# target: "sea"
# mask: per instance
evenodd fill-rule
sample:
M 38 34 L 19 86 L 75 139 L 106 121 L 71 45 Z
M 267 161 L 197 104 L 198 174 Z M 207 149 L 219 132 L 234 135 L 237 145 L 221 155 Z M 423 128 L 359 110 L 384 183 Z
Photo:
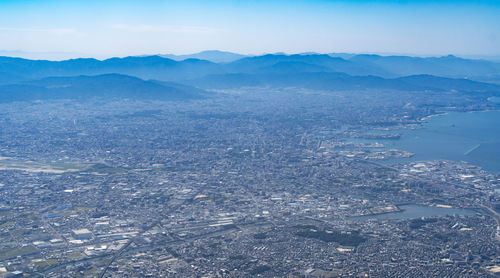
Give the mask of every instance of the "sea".
M 394 133 L 401 134 L 401 138 L 397 140 L 383 139 L 362 139 L 363 142 L 375 142 L 382 143 L 385 148 L 391 148 L 403 150 L 416 154 L 412 157 L 408 158 L 390 159 L 379 162 L 386 164 L 390 164 L 410 161 L 447 160 L 465 161 L 483 168 L 483 169 L 492 173 L 500 174 L 500 111 L 483 111 L 481 112 L 452 112 L 427 118 L 420 128 L 414 129 L 405 129 L 389 131 L 384 131 L 384 133 Z

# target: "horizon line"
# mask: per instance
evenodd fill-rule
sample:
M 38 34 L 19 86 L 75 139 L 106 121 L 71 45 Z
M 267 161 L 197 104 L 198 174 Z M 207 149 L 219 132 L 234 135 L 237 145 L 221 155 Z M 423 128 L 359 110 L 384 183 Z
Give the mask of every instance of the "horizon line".
M 284 55 L 288 56 L 297 55 L 344 55 L 348 56 L 367 55 L 375 55 L 385 57 L 398 56 L 402 57 L 423 58 L 439 58 L 451 56 L 459 58 L 475 60 L 486 60 L 496 62 L 500 62 L 500 54 L 489 55 L 479 54 L 455 54 L 451 53 L 445 54 L 423 54 L 409 53 L 387 52 L 333 52 L 323 52 L 309 51 L 292 53 L 283 51 L 273 52 L 268 52 L 253 54 L 242 53 L 224 50 L 212 49 L 207 49 L 196 52 L 183 54 L 165 53 L 149 53 L 125 55 L 97 55 L 69 52 L 34 52 L 18 50 L 0 50 L 0 57 L 18 58 L 28 60 L 63 61 L 79 59 L 93 59 L 101 61 L 116 58 L 139 57 L 160 56 L 165 56 L 169 55 L 178 57 L 195 55 L 208 52 L 218 52 L 227 53 L 249 57 L 257 57 L 267 55 Z M 59 56 L 62 55 L 66 57 L 57 58 L 53 55 Z M 168 57 L 163 57 L 161 58 L 176 60 Z M 186 60 L 191 58 L 187 58 L 178 61 Z

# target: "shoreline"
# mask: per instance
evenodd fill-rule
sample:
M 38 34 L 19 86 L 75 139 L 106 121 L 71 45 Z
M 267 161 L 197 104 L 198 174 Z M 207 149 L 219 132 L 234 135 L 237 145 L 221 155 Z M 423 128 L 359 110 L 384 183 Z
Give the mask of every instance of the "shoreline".
M 440 113 L 432 114 L 425 116 L 419 119 L 418 118 L 419 123 L 423 123 L 422 122 L 434 117 L 443 116 L 447 115 L 451 113 L 474 113 L 491 112 L 500 111 L 500 109 L 487 109 L 483 110 L 479 110 L 461 111 L 448 111 Z
M 431 118 L 439 116 L 447 115 L 450 113 L 448 112 L 442 112 L 444 113 L 433 114 L 426 116 L 423 117 L 419 119 L 419 122 L 425 121 Z

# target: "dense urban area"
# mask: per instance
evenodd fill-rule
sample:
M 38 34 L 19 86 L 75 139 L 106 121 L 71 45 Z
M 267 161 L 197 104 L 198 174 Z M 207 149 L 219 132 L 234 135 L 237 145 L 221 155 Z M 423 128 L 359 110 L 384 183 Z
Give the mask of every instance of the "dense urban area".
M 499 197 L 500 176 L 463 161 L 442 160 L 397 162 L 397 158 L 413 156 L 408 150 L 385 148 L 377 139 L 385 138 L 400 139 L 388 130 L 421 128 L 428 116 L 450 111 L 473 111 L 499 109 L 480 94 L 474 96 L 452 92 L 417 92 L 384 90 L 336 91 L 289 88 L 242 88 L 237 90 L 218 90 L 213 97 L 186 101 L 165 101 L 126 99 L 114 100 L 96 98 L 83 101 L 54 100 L 0 103 L 0 276 L 12 277 L 340 277 L 495 277 L 500 272 Z M 451 210 L 455 212 L 429 216 L 385 218 L 376 216 L 409 212 L 413 209 Z M 359 138 L 372 139 L 373 143 L 360 142 Z M 396 159 L 394 163 L 384 163 L 388 159 Z

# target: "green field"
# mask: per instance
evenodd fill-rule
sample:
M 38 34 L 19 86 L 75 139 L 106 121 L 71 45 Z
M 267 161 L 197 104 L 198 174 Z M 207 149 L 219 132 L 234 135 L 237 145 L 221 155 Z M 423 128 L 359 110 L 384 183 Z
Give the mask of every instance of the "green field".
M 23 256 L 36 253 L 39 252 L 35 247 L 31 246 L 27 246 L 25 247 L 13 249 L 1 250 L 0 253 L 0 260 L 2 260 L 10 258 L 19 256 Z
M 125 171 L 124 169 L 112 167 L 101 163 L 48 163 L 28 161 L 21 161 L 13 159 L 5 159 L 0 161 L 0 170 L 17 170 L 31 172 L 49 173 L 60 174 L 70 172 L 95 172 L 101 174 L 112 174 L 121 173 Z
M 69 163 L 46 163 L 27 161 L 19 161 L 11 159 L 6 159 L 4 160 L 0 160 L 0 170 L 17 170 L 31 172 L 54 173 L 58 174 L 68 172 L 77 172 L 85 169 L 89 166 L 85 164 Z

